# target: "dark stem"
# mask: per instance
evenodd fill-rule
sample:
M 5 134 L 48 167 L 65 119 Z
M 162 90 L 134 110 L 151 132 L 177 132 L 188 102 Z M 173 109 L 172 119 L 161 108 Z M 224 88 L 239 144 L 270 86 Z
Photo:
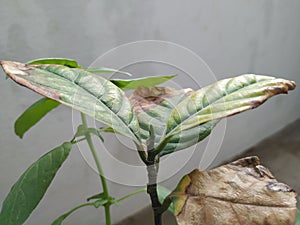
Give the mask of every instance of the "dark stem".
M 162 225 L 162 206 L 159 200 L 157 192 L 157 179 L 158 167 L 158 163 L 154 163 L 147 166 L 148 175 L 148 179 L 147 192 L 150 196 L 154 215 L 154 219 L 155 225 Z

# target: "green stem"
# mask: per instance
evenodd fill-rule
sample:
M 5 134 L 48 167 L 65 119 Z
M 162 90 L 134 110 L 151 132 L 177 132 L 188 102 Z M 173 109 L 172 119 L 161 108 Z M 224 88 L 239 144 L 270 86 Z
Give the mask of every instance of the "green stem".
M 105 197 L 108 198 L 109 196 L 106 179 L 105 179 L 102 167 L 101 166 L 100 161 L 94 146 L 90 133 L 86 132 L 85 137 L 86 139 L 92 154 L 98 171 L 102 185 L 103 191 Z M 110 207 L 110 203 L 104 205 L 105 211 L 106 225 L 111 225 Z M 85 116 L 82 112 L 81 114 L 81 117 L 83 126 L 86 128 L 87 128 L 87 121 Z
M 94 206 L 94 203 L 86 203 L 79 205 L 72 209 L 66 213 L 57 218 L 51 225 L 60 224 L 61 224 L 63 220 L 64 220 L 69 216 L 75 211 L 81 208 L 88 206 Z
M 67 213 L 70 214 L 79 209 L 87 206 L 92 206 L 95 204 L 91 203 L 86 203 L 82 204 L 74 208 Z
M 147 192 L 146 191 L 145 187 L 144 189 L 140 189 L 129 194 L 115 201 L 119 202 L 124 200 L 130 197 L 143 192 Z

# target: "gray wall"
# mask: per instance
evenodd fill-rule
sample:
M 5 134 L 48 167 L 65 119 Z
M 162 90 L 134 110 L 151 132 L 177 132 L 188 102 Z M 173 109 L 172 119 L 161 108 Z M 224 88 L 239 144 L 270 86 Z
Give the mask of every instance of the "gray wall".
M 88 65 L 99 56 L 114 47 L 132 41 L 151 39 L 170 41 L 187 47 L 202 57 L 208 64 L 219 79 L 248 72 L 275 75 L 300 82 L 300 46 L 299 42 L 300 30 L 300 2 L 296 0 L 234 0 L 222 1 L 218 0 L 176 1 L 139 1 L 135 0 L 123 1 L 96 0 L 76 1 L 54 1 L 20 0 L 10 1 L 0 0 L 0 58 L 24 62 L 38 57 L 67 57 L 76 59 L 83 65 Z M 61 107 L 42 121 L 21 140 L 14 135 L 13 128 L 14 120 L 35 100 L 39 99 L 38 95 L 18 86 L 11 81 L 6 81 L 1 71 L 0 82 L 0 108 L 0 141 L 1 145 L 0 158 L 0 200 L 4 199 L 9 189 L 25 168 L 47 150 L 49 150 L 65 140 L 69 140 L 73 133 L 72 128 L 73 118 L 71 109 Z M 212 166 L 237 154 L 278 130 L 299 117 L 299 98 L 300 90 L 299 88 L 287 96 L 279 96 L 269 101 L 262 107 L 227 120 L 226 132 L 219 153 Z M 47 224 L 63 212 L 85 200 L 86 196 L 99 192 L 97 176 L 85 162 L 76 147 L 51 186 L 41 204 L 26 223 L 32 225 Z M 113 207 L 113 221 L 117 222 L 150 203 L 146 195 L 140 195 L 136 198 L 128 200 L 119 207 Z M 104 224 L 103 212 L 92 209 L 83 209 L 71 217 L 65 224 Z M 171 188 L 178 181 L 179 177 L 197 166 L 199 161 L 195 152 L 190 163 L 184 166 L 177 175 L 163 183 Z M 118 197 L 137 188 L 110 182 L 112 194 Z M 126 179 L 142 179 L 128 173 Z M 187 87 L 193 83 L 183 83 Z M 115 168 L 111 168 L 116 174 Z

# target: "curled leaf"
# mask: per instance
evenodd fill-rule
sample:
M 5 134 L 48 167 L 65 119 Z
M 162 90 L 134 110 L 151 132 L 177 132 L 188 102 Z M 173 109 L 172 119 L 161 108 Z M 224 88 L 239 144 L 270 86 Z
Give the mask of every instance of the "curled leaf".
M 136 116 L 131 107 L 129 101 L 122 90 L 108 80 L 99 76 L 93 74 L 81 69 L 68 67 L 60 65 L 45 64 L 37 65 L 29 65 L 21 63 L 8 61 L 0 61 L 0 63 L 4 70 L 10 77 L 14 81 L 46 97 L 71 107 L 94 118 L 99 121 L 111 127 L 121 134 L 130 138 L 140 147 L 139 128 Z
M 183 178 L 176 189 L 170 196 L 175 206 L 175 214 L 179 225 L 213 225 L 217 224 L 228 225 L 238 224 L 239 225 L 265 225 L 269 224 L 274 225 L 294 225 L 296 221 L 297 208 L 296 207 L 296 195 L 295 191 L 285 184 L 278 182 L 267 168 L 261 165 L 258 157 L 247 157 L 231 163 L 211 170 L 203 171 L 195 170 Z

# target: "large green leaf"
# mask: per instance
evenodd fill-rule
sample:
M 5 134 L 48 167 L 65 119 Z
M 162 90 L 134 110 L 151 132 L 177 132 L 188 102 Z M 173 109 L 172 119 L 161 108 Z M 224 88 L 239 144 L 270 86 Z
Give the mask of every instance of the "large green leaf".
M 111 82 L 113 83 L 123 90 L 132 90 L 136 89 L 141 86 L 148 87 L 152 87 L 156 85 L 158 85 L 167 81 L 175 77 L 177 75 L 168 75 L 166 76 L 154 76 L 141 78 L 135 79 L 126 79 L 128 80 L 120 79 L 112 79 Z
M 38 101 L 29 107 L 17 120 L 15 124 L 15 132 L 21 139 L 25 133 L 40 120 L 49 112 L 53 109 L 57 107 L 60 103 L 51 99 L 43 98 Z M 112 80 L 110 81 L 120 88 L 124 90 L 136 89 L 139 86 L 147 86 L 156 85 L 166 81 L 174 77 L 176 75 L 170 75 L 168 76 L 158 76 L 148 77 L 136 79 L 125 79 L 127 80 L 119 79 Z M 27 63 L 32 65 L 39 64 L 53 64 L 66 66 L 72 68 L 82 68 L 75 60 L 62 58 L 42 58 L 40 59 L 33 60 Z M 107 73 L 116 72 L 124 74 L 131 76 L 131 74 L 126 72 L 104 67 L 103 68 L 91 69 L 84 69 L 89 72 L 96 73 Z
M 26 131 L 30 129 L 33 126 L 40 120 L 49 112 L 53 109 L 57 107 L 60 103 L 51 99 L 46 98 L 42 98 L 29 107 L 16 121 L 15 124 L 15 133 L 21 138 L 22 138 Z
M 133 75 L 127 72 L 114 69 L 110 68 L 102 67 L 100 68 L 95 69 L 93 68 L 86 68 L 85 70 L 92 73 L 118 73 L 123 74 L 128 76 L 132 76 Z
M 191 94 L 174 107 L 168 118 L 167 126 L 164 132 L 164 137 L 159 144 L 164 144 L 164 139 L 171 139 L 168 144 L 173 144 L 175 148 L 168 149 L 168 147 L 162 149 L 159 155 L 162 156 L 182 148 L 181 146 L 187 147 L 196 143 L 195 133 L 203 132 L 209 134 L 210 131 L 218 121 L 219 119 L 233 115 L 257 107 L 263 103 L 269 98 L 275 95 L 287 92 L 294 89 L 296 84 L 292 81 L 267 76 L 247 74 L 236 77 L 235 78 L 225 79 L 203 88 Z M 203 125 L 207 126 L 208 130 L 202 128 Z M 192 134 L 191 138 L 188 136 Z
M 0 214 L 0 225 L 21 225 L 29 217 L 32 212 L 36 207 L 44 195 L 54 177 L 58 170 L 61 166 L 68 156 L 71 149 L 72 145 L 71 143 L 65 143 L 60 146 L 54 149 L 43 156 L 30 166 L 23 174 L 14 185 L 4 201 L 2 207 Z
M 18 136 L 22 138 L 25 133 L 49 112 L 60 104 L 59 102 L 46 98 L 42 98 L 29 107 L 17 120 L 15 124 L 15 131 Z M 174 77 L 174 74 L 169 76 L 163 76 L 145 77 L 147 78 L 120 80 L 122 79 L 115 80 L 111 80 L 112 84 L 113 83 L 123 90 L 135 89 L 140 86 L 145 86 L 156 85 L 166 81 Z M 53 63 L 57 64 L 62 63 L 64 64 L 64 59 L 62 62 L 55 60 L 56 61 L 45 61 L 50 64 Z M 120 72 L 120 71 L 105 69 L 106 72 Z M 103 69 L 97 70 L 92 72 L 101 72 Z M 33 61 L 33 63 L 35 62 L 37 61 Z
M 28 65 L 16 62 L 6 61 L 1 61 L 1 64 L 5 72 L 16 82 L 31 89 L 40 94 L 78 110 L 113 128 L 117 132 L 132 139 L 140 147 L 139 128 L 138 121 L 128 100 L 122 90 L 108 80 L 99 76 L 93 74 L 81 69 L 67 67 L 59 65 Z

